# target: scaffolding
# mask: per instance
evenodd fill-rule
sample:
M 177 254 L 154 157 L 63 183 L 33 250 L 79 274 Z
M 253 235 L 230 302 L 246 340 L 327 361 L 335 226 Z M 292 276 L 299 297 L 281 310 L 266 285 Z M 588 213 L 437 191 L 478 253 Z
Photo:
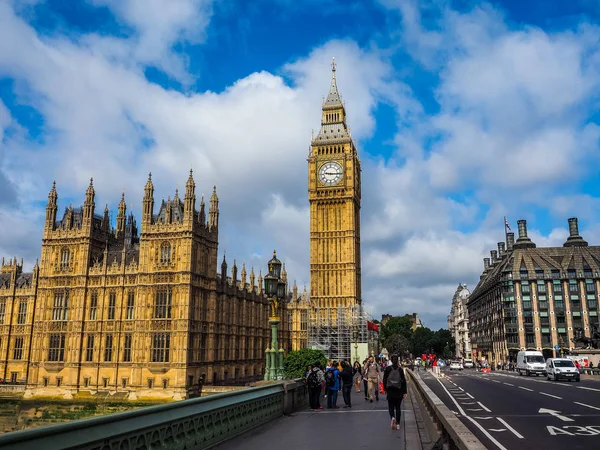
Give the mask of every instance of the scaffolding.
M 349 307 L 340 306 L 336 307 L 327 307 L 311 306 L 309 314 L 308 335 L 308 348 L 322 350 L 328 359 L 339 361 L 346 360 L 351 362 L 353 345 L 357 343 L 368 343 L 369 338 L 367 326 L 367 321 L 371 319 L 360 304 Z

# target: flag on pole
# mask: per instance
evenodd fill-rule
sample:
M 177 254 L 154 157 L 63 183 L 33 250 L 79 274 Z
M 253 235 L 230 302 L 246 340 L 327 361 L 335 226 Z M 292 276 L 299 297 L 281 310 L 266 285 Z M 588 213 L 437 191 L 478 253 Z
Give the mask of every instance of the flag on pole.
M 511 231 L 511 228 L 505 216 L 505 228 L 509 231 Z

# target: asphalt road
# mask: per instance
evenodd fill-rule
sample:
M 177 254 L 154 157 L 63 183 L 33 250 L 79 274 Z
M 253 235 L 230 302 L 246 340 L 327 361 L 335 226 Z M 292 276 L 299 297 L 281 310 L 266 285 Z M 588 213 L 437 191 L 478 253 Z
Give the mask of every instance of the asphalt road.
M 513 450 L 566 449 L 570 450 L 600 448 L 600 379 L 582 376 L 582 382 L 566 381 L 547 381 L 542 377 L 528 377 L 502 371 L 485 374 L 469 369 L 451 372 L 446 369 L 442 372 L 445 377 L 437 379 L 429 373 L 420 372 L 421 377 L 440 398 L 481 441 L 489 449 Z

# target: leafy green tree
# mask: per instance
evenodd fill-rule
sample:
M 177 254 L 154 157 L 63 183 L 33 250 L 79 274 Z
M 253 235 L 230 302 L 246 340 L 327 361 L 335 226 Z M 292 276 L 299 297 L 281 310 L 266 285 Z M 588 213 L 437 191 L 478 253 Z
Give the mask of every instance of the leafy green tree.
M 394 316 L 389 319 L 386 324 L 381 327 L 380 334 L 380 338 L 382 342 L 386 342 L 387 338 L 393 335 L 401 335 L 410 340 L 413 334 L 412 327 L 412 320 L 410 316 Z
M 410 351 L 411 345 L 410 341 L 404 336 L 399 334 L 394 334 L 385 339 L 384 345 L 390 354 L 396 354 L 401 357 L 406 355 Z
M 306 348 L 290 352 L 285 359 L 284 364 L 284 371 L 287 379 L 291 379 L 302 378 L 304 375 L 308 365 L 312 365 L 321 364 L 323 367 L 326 366 L 327 360 L 323 351 Z
M 434 350 L 433 345 L 435 341 L 435 333 L 428 328 L 424 327 L 416 329 L 413 335 L 412 342 L 412 349 L 413 355 L 419 356 L 424 353 L 428 353 L 429 351 Z

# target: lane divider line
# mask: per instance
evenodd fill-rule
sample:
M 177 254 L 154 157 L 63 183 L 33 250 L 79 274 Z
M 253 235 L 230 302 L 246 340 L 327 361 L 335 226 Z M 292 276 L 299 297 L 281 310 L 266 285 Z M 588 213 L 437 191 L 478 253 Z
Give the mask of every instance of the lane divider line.
M 600 412 L 600 407 L 596 407 L 596 406 L 589 405 L 579 402 L 573 402 L 579 405 L 587 407 L 592 409 L 599 410 Z
M 463 417 L 464 417 L 475 425 L 483 434 L 501 450 L 509 450 L 499 442 L 480 424 L 475 420 L 465 413 L 465 412 L 462 408 L 446 388 L 442 382 L 439 379 L 437 380 L 450 398 L 454 403 Z
M 540 392 L 540 394 L 551 397 L 553 398 L 562 400 L 562 397 L 561 397 L 554 395 L 543 392 Z
M 465 392 L 466 395 L 472 399 L 475 400 L 475 398 L 470 394 Z
M 520 439 L 524 439 L 524 437 L 519 433 L 503 419 L 499 417 L 497 417 L 498 422 L 499 421 L 516 436 Z
M 514 386 L 514 384 L 503 382 L 503 384 L 511 386 L 515 387 Z
M 518 388 L 524 390 L 528 391 L 533 392 L 533 390 L 522 386 L 518 386 Z
M 480 402 L 478 400 L 477 404 L 478 403 L 480 407 L 484 409 L 485 411 L 490 412 L 491 412 L 491 410 L 485 406 Z
M 459 388 L 460 390 L 464 392 L 464 389 L 460 387 Z
M 593 388 L 587 387 L 577 386 L 577 388 L 582 389 L 594 391 L 600 392 L 600 389 Z

